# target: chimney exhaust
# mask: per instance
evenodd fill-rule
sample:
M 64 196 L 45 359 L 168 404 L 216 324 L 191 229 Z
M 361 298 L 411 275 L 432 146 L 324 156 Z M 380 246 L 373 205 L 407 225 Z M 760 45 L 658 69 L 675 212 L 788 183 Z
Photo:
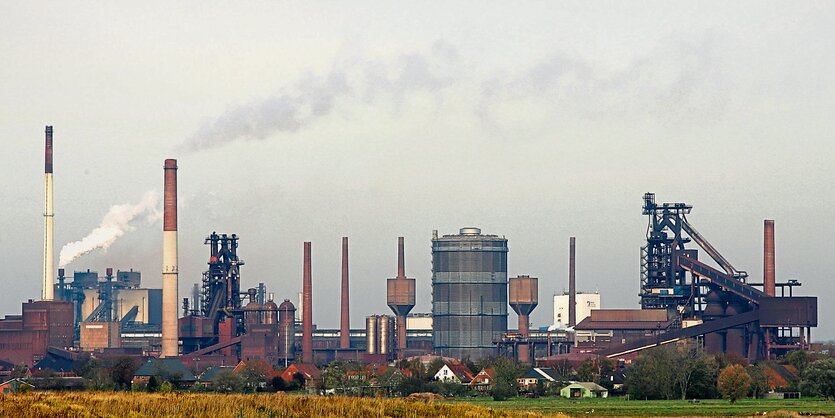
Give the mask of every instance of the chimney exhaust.
M 346 349 L 350 348 L 350 329 L 349 306 L 349 275 L 348 252 L 348 237 L 342 237 L 342 270 L 341 293 L 341 311 L 340 334 L 340 349 Z
M 302 349 L 302 363 L 308 364 L 313 363 L 312 336 L 312 282 L 311 259 L 311 242 L 304 242 L 303 293 L 303 315 L 302 323 L 303 328 Z
M 406 323 L 407 316 L 415 304 L 415 279 L 406 277 L 405 270 L 405 264 L 404 237 L 398 237 L 398 277 L 387 279 L 387 304 L 396 316 L 397 352 L 399 359 L 405 358 L 407 347 Z
M 576 294 L 575 271 L 576 250 L 575 245 L 576 237 L 570 237 L 570 244 L 569 275 L 569 289 L 568 326 L 572 327 L 576 325 Z
M 43 264 L 42 291 L 42 300 L 49 301 L 54 300 L 54 288 L 53 284 L 54 270 L 54 223 L 53 200 L 53 126 L 45 126 L 45 169 L 44 173 L 45 187 L 44 218 L 44 226 L 45 230 L 44 237 Z
M 775 237 L 774 220 L 764 220 L 764 247 L 763 292 L 770 296 L 776 296 L 775 273 Z
M 178 353 L 178 259 L 177 204 L 177 159 L 166 159 L 164 166 L 164 187 L 163 252 L 162 286 L 163 300 L 162 325 L 162 342 L 161 357 L 176 357 Z

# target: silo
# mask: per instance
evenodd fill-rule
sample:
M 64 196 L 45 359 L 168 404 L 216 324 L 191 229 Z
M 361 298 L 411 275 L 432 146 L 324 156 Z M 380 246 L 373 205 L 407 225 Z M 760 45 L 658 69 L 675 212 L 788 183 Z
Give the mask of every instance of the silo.
M 386 315 L 377 316 L 377 331 L 378 337 L 377 348 L 378 354 L 382 354 L 388 356 L 390 356 L 393 351 L 394 343 L 396 335 L 394 331 L 395 327 L 395 320 L 393 317 Z
M 366 317 L 366 331 L 367 347 L 366 352 L 369 354 L 377 354 L 378 348 L 377 350 L 378 339 L 377 334 L 378 324 L 376 315 Z
M 278 324 L 278 307 L 275 303 L 273 299 L 274 297 L 273 293 L 269 293 L 268 301 L 264 304 L 263 309 L 264 310 L 263 321 L 264 324 Z
M 248 291 L 249 299 L 249 303 L 244 307 L 245 319 L 245 323 L 247 326 L 247 331 L 250 331 L 249 326 L 256 325 L 260 323 L 262 318 L 262 307 L 256 300 L 257 293 L 257 289 L 251 287 Z
M 507 330 L 507 309 L 508 305 L 507 280 L 507 239 L 494 235 L 484 235 L 479 228 L 462 228 L 457 235 L 432 236 L 433 332 L 433 346 L 436 354 L 460 359 L 466 357 L 475 360 L 495 355 L 496 351 L 494 341 L 498 341 Z
M 290 359 L 294 358 L 295 350 L 295 307 L 287 298 L 278 306 L 279 316 L 279 356 L 285 359 Z
M 709 321 L 721 319 L 725 317 L 725 306 L 718 292 L 712 290 L 707 293 L 705 298 L 706 306 L 703 312 L 703 321 Z M 725 342 L 725 337 L 724 332 L 712 332 L 704 335 L 704 347 L 707 352 L 711 354 L 717 354 L 724 352 Z

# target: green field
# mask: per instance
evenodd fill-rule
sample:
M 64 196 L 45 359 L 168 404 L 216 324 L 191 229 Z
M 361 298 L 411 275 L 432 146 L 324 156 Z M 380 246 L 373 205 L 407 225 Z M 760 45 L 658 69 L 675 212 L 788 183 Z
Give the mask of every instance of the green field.
M 802 415 L 824 415 L 835 416 L 835 402 L 818 399 L 783 400 L 745 399 L 732 404 L 725 400 L 702 400 L 696 403 L 681 400 L 667 401 L 627 400 L 620 398 L 571 400 L 551 397 L 534 399 L 517 398 L 498 403 L 487 397 L 450 401 L 454 403 L 467 403 L 497 409 L 525 410 L 545 414 L 563 413 L 573 416 L 744 416 L 762 415 L 766 412 L 783 411 L 792 412 Z

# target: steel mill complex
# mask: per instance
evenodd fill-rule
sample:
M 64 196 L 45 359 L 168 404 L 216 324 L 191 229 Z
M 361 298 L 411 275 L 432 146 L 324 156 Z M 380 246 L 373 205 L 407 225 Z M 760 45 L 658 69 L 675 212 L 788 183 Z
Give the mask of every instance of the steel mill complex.
M 267 283 L 243 281 L 244 262 L 238 250 L 257 245 L 233 233 L 213 233 L 211 225 L 205 225 L 206 263 L 202 277 L 179 277 L 178 250 L 178 175 L 190 175 L 175 159 L 164 160 L 161 182 L 164 187 L 161 268 L 162 289 L 143 288 L 139 271 L 105 268 L 103 277 L 96 270 L 75 271 L 70 278 L 62 267 L 55 272 L 53 231 L 56 219 L 53 206 L 54 130 L 47 125 L 45 133 L 43 268 L 41 300 L 24 301 L 21 315 L 8 315 L 0 321 L 0 361 L 31 366 L 58 357 L 70 358 L 80 352 L 135 356 L 176 357 L 189 364 L 228 365 L 252 358 L 283 366 L 298 363 L 326 363 L 336 359 L 383 363 L 426 354 L 473 360 L 502 355 L 527 363 L 556 359 L 571 353 L 593 353 L 615 359 L 629 358 L 642 350 L 682 339 L 695 339 L 710 353 L 729 353 L 752 360 L 781 356 L 792 350 L 809 350 L 812 328 L 817 327 L 817 297 L 795 295 L 799 282 L 775 278 L 775 221 L 764 220 L 762 280 L 754 279 L 731 263 L 687 219 L 694 207 L 685 203 L 657 203 L 653 193 L 643 195 L 642 214 L 649 219 L 645 245 L 640 248 L 640 305 L 632 309 L 602 309 L 600 294 L 581 293 L 582 307 L 578 306 L 576 267 L 577 242 L 569 236 L 568 270 L 563 279 L 522 275 L 508 278 L 509 240 L 503 236 L 488 234 L 473 226 L 448 235 L 431 234 L 431 265 L 418 266 L 417 271 L 431 271 L 431 277 L 410 278 L 406 274 L 404 237 L 396 238 L 396 276 L 377 279 L 391 311 L 368 316 L 363 329 L 350 329 L 349 237 L 342 237 L 341 278 L 323 277 L 312 270 L 313 243 L 298 243 L 304 266 L 292 288 L 277 287 L 268 293 Z M 340 324 L 336 329 L 316 327 L 314 288 L 321 286 L 340 287 L 340 317 L 322 321 Z M 567 283 L 568 293 L 555 299 L 553 323 L 531 324 L 530 314 L 540 305 L 540 288 L 555 288 Z M 431 287 L 431 312 L 412 313 L 418 289 Z M 180 298 L 177 291 L 180 279 L 194 289 L 190 297 Z M 508 329 L 508 308 L 514 311 L 519 322 Z M 302 295 L 295 306 L 290 297 L 301 286 Z M 124 265 L 126 260 L 114 260 L 114 265 Z

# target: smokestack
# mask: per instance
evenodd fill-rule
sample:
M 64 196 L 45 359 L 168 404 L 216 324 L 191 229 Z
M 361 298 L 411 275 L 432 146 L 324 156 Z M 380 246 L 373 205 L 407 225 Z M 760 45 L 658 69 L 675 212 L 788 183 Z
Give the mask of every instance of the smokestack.
M 342 271 L 341 294 L 341 311 L 340 334 L 340 348 L 345 349 L 350 348 L 350 330 L 349 307 L 349 278 L 348 255 L 348 237 L 342 237 Z
M 398 269 L 397 278 L 405 278 L 405 267 L 404 244 L 404 237 L 398 237 Z
M 312 338 L 312 282 L 311 259 L 311 242 L 304 242 L 304 259 L 303 282 L 303 315 L 302 324 L 303 328 L 302 349 L 302 363 L 313 363 Z
M 776 296 L 775 275 L 775 237 L 774 220 L 764 220 L 764 246 L 763 291 L 770 296 Z
M 49 301 L 54 300 L 54 288 L 53 284 L 54 270 L 54 224 L 53 201 L 53 126 L 45 126 L 45 198 L 44 221 L 45 232 L 44 239 L 43 262 L 42 293 L 42 300 Z
M 569 297 L 568 326 L 572 327 L 576 325 L 576 294 L 575 271 L 575 262 L 576 250 L 575 245 L 576 237 L 570 237 L 570 249 L 569 272 Z
M 407 346 L 406 329 L 406 319 L 408 314 L 415 305 L 415 279 L 407 278 L 405 274 L 404 237 L 398 237 L 398 273 L 396 278 L 387 280 L 387 303 L 390 308 L 396 315 L 396 327 L 398 354 L 398 358 L 404 358 L 406 353 Z
M 178 353 L 178 320 L 177 316 L 178 306 L 178 255 L 177 212 L 177 161 L 173 159 L 166 159 L 164 166 L 164 207 L 163 230 L 163 249 L 162 292 L 163 296 L 162 329 L 162 346 L 161 357 L 176 357 Z

